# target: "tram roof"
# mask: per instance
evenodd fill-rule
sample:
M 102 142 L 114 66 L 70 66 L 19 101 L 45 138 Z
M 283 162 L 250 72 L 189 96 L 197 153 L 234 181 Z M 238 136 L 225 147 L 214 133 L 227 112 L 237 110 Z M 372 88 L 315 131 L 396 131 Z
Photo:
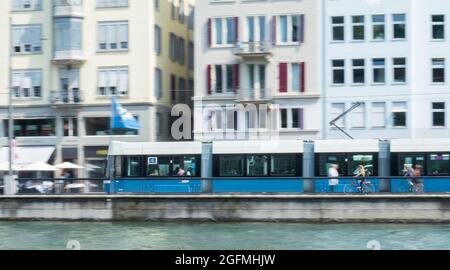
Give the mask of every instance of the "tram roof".
M 373 153 L 379 151 L 379 140 L 373 140 L 367 139 L 369 140 L 319 140 L 315 141 L 315 152 L 318 153 Z
M 259 140 L 257 141 L 213 141 L 213 153 L 216 154 L 264 154 L 277 153 L 281 154 L 294 153 L 303 153 L 303 140 Z
M 121 142 L 115 141 L 110 144 L 109 149 L 109 155 L 176 155 L 201 154 L 202 150 L 201 142 L 157 142 L 141 143 L 137 143 Z
M 410 152 L 408 153 L 417 152 L 435 152 L 450 151 L 450 139 L 444 138 L 436 138 L 432 139 L 395 139 L 391 140 L 391 152 L 397 152 L 395 153 L 406 152 Z

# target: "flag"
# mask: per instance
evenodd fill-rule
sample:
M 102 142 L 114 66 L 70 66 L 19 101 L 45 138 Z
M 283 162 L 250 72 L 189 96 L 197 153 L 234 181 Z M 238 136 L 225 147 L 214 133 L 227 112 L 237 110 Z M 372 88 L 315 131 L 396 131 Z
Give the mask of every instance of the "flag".
M 116 97 L 113 97 L 112 104 L 112 110 L 111 129 L 131 129 L 138 130 L 140 129 L 140 125 L 136 118 L 128 111 L 122 107 L 122 105 L 117 101 Z

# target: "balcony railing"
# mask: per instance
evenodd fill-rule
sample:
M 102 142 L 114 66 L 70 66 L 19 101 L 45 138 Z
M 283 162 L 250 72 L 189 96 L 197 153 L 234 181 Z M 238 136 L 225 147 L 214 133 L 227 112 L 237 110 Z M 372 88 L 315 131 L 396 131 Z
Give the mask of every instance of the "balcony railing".
M 238 42 L 235 47 L 235 54 L 242 57 L 263 57 L 265 58 L 271 56 L 272 44 L 269 42 Z
M 55 0 L 53 1 L 54 9 L 54 17 L 84 17 L 83 1 L 81 0 Z
M 264 88 L 260 89 L 239 89 L 238 91 L 237 98 L 239 102 L 266 102 L 270 100 L 271 98 L 271 90 L 269 89 Z
M 52 91 L 51 90 L 50 101 L 53 105 L 58 105 L 62 106 L 66 105 L 71 106 L 75 105 L 79 105 L 81 104 L 83 100 L 82 95 L 80 90 L 74 89 L 73 89 L 65 91 L 66 90 Z
M 79 64 L 83 64 L 86 60 L 83 51 L 79 50 L 69 50 L 63 51 L 59 50 L 55 50 L 54 53 L 53 62 L 64 65 Z

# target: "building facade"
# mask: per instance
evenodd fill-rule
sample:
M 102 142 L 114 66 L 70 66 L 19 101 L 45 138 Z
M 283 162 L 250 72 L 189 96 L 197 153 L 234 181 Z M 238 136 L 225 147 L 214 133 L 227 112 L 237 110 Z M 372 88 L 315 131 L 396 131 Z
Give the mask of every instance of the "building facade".
M 449 28 L 448 23 L 450 4 L 445 1 L 398 0 L 394 1 L 379 0 L 369 1 L 347 0 L 325 0 L 324 11 L 324 27 L 323 36 L 324 44 L 323 73 L 325 77 L 324 94 L 324 113 L 323 138 L 347 138 L 342 132 L 332 126 L 328 123 L 360 101 L 361 105 L 335 123 L 354 138 L 440 138 L 448 136 L 448 98 L 450 94 L 447 63 L 449 58 L 448 42 Z
M 0 10 L 0 34 L 4 45 L 0 51 L 0 87 L 1 91 L 0 108 L 0 143 L 4 146 L 1 158 L 6 160 L 8 128 L 8 88 L 12 90 L 14 114 L 14 134 L 19 148 L 36 148 L 47 153 L 43 159 L 48 159 L 52 162 L 73 161 L 85 167 L 77 176 L 102 177 L 106 161 L 107 148 L 111 140 L 130 141 L 163 141 L 171 139 L 169 125 L 172 104 L 191 100 L 193 85 L 193 30 L 194 0 L 157 0 L 153 1 L 131 0 L 98 0 L 94 1 L 74 0 L 8 0 L 2 2 Z M 121 104 L 140 120 L 141 127 L 140 131 L 126 130 L 110 130 L 111 96 L 116 96 Z M 16 156 L 17 164 L 26 157 Z M 8 60 L 11 56 L 11 70 L 10 74 Z
M 195 115 L 194 132 L 196 140 L 214 139 L 259 138 L 266 137 L 274 131 L 282 138 L 320 138 L 321 120 L 321 108 L 320 61 L 321 45 L 316 33 L 320 32 L 321 21 L 319 16 L 321 6 L 320 1 L 309 0 L 261 1 L 228 0 L 218 1 L 201 1 L 197 3 L 196 14 L 196 49 L 195 74 L 196 84 L 194 100 Z

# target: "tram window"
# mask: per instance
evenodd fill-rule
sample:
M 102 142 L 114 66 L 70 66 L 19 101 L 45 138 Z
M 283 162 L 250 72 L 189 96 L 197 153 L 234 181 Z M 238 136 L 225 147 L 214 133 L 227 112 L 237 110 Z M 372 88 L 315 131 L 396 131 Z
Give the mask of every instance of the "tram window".
M 195 156 L 181 156 L 177 157 L 173 157 L 173 175 L 176 176 L 197 176 L 198 172 L 197 173 L 198 168 L 197 164 L 197 160 Z
M 170 176 L 170 169 L 171 159 L 168 157 L 147 157 L 147 176 Z
M 127 177 L 140 177 L 140 170 L 141 166 L 140 161 L 141 161 L 141 157 L 137 156 L 129 156 L 127 159 Z
M 405 175 L 406 170 L 407 166 L 413 168 L 417 166 L 422 166 L 423 169 L 425 165 L 425 156 L 420 154 L 400 154 L 399 157 L 398 175 L 402 175 L 401 176 Z
M 275 155 L 271 157 L 271 175 L 274 176 L 295 176 L 296 174 L 296 156 L 294 155 Z
M 359 165 L 363 165 L 366 170 L 369 174 L 370 175 L 374 175 L 374 155 L 370 154 L 352 154 L 354 155 L 350 155 L 349 173 L 353 175 L 357 173 L 357 169 Z
M 430 154 L 428 157 L 428 175 L 438 175 L 449 174 L 450 172 L 450 155 L 446 153 L 444 154 L 440 153 L 442 154 Z
M 346 159 L 345 155 L 339 154 L 321 154 L 319 158 L 320 174 L 321 176 L 325 176 L 328 175 L 328 171 L 332 164 L 336 164 L 340 167 L 339 168 L 338 170 L 341 175 L 347 175 L 346 166 Z
M 268 155 L 248 155 L 247 158 L 247 169 L 246 171 L 248 176 L 252 177 L 253 176 L 267 176 L 268 174 L 268 162 L 269 158 Z
M 244 164 L 244 156 L 238 155 L 233 155 L 231 156 L 220 156 L 220 176 L 223 177 L 228 177 L 243 176 L 244 174 L 243 166 Z

